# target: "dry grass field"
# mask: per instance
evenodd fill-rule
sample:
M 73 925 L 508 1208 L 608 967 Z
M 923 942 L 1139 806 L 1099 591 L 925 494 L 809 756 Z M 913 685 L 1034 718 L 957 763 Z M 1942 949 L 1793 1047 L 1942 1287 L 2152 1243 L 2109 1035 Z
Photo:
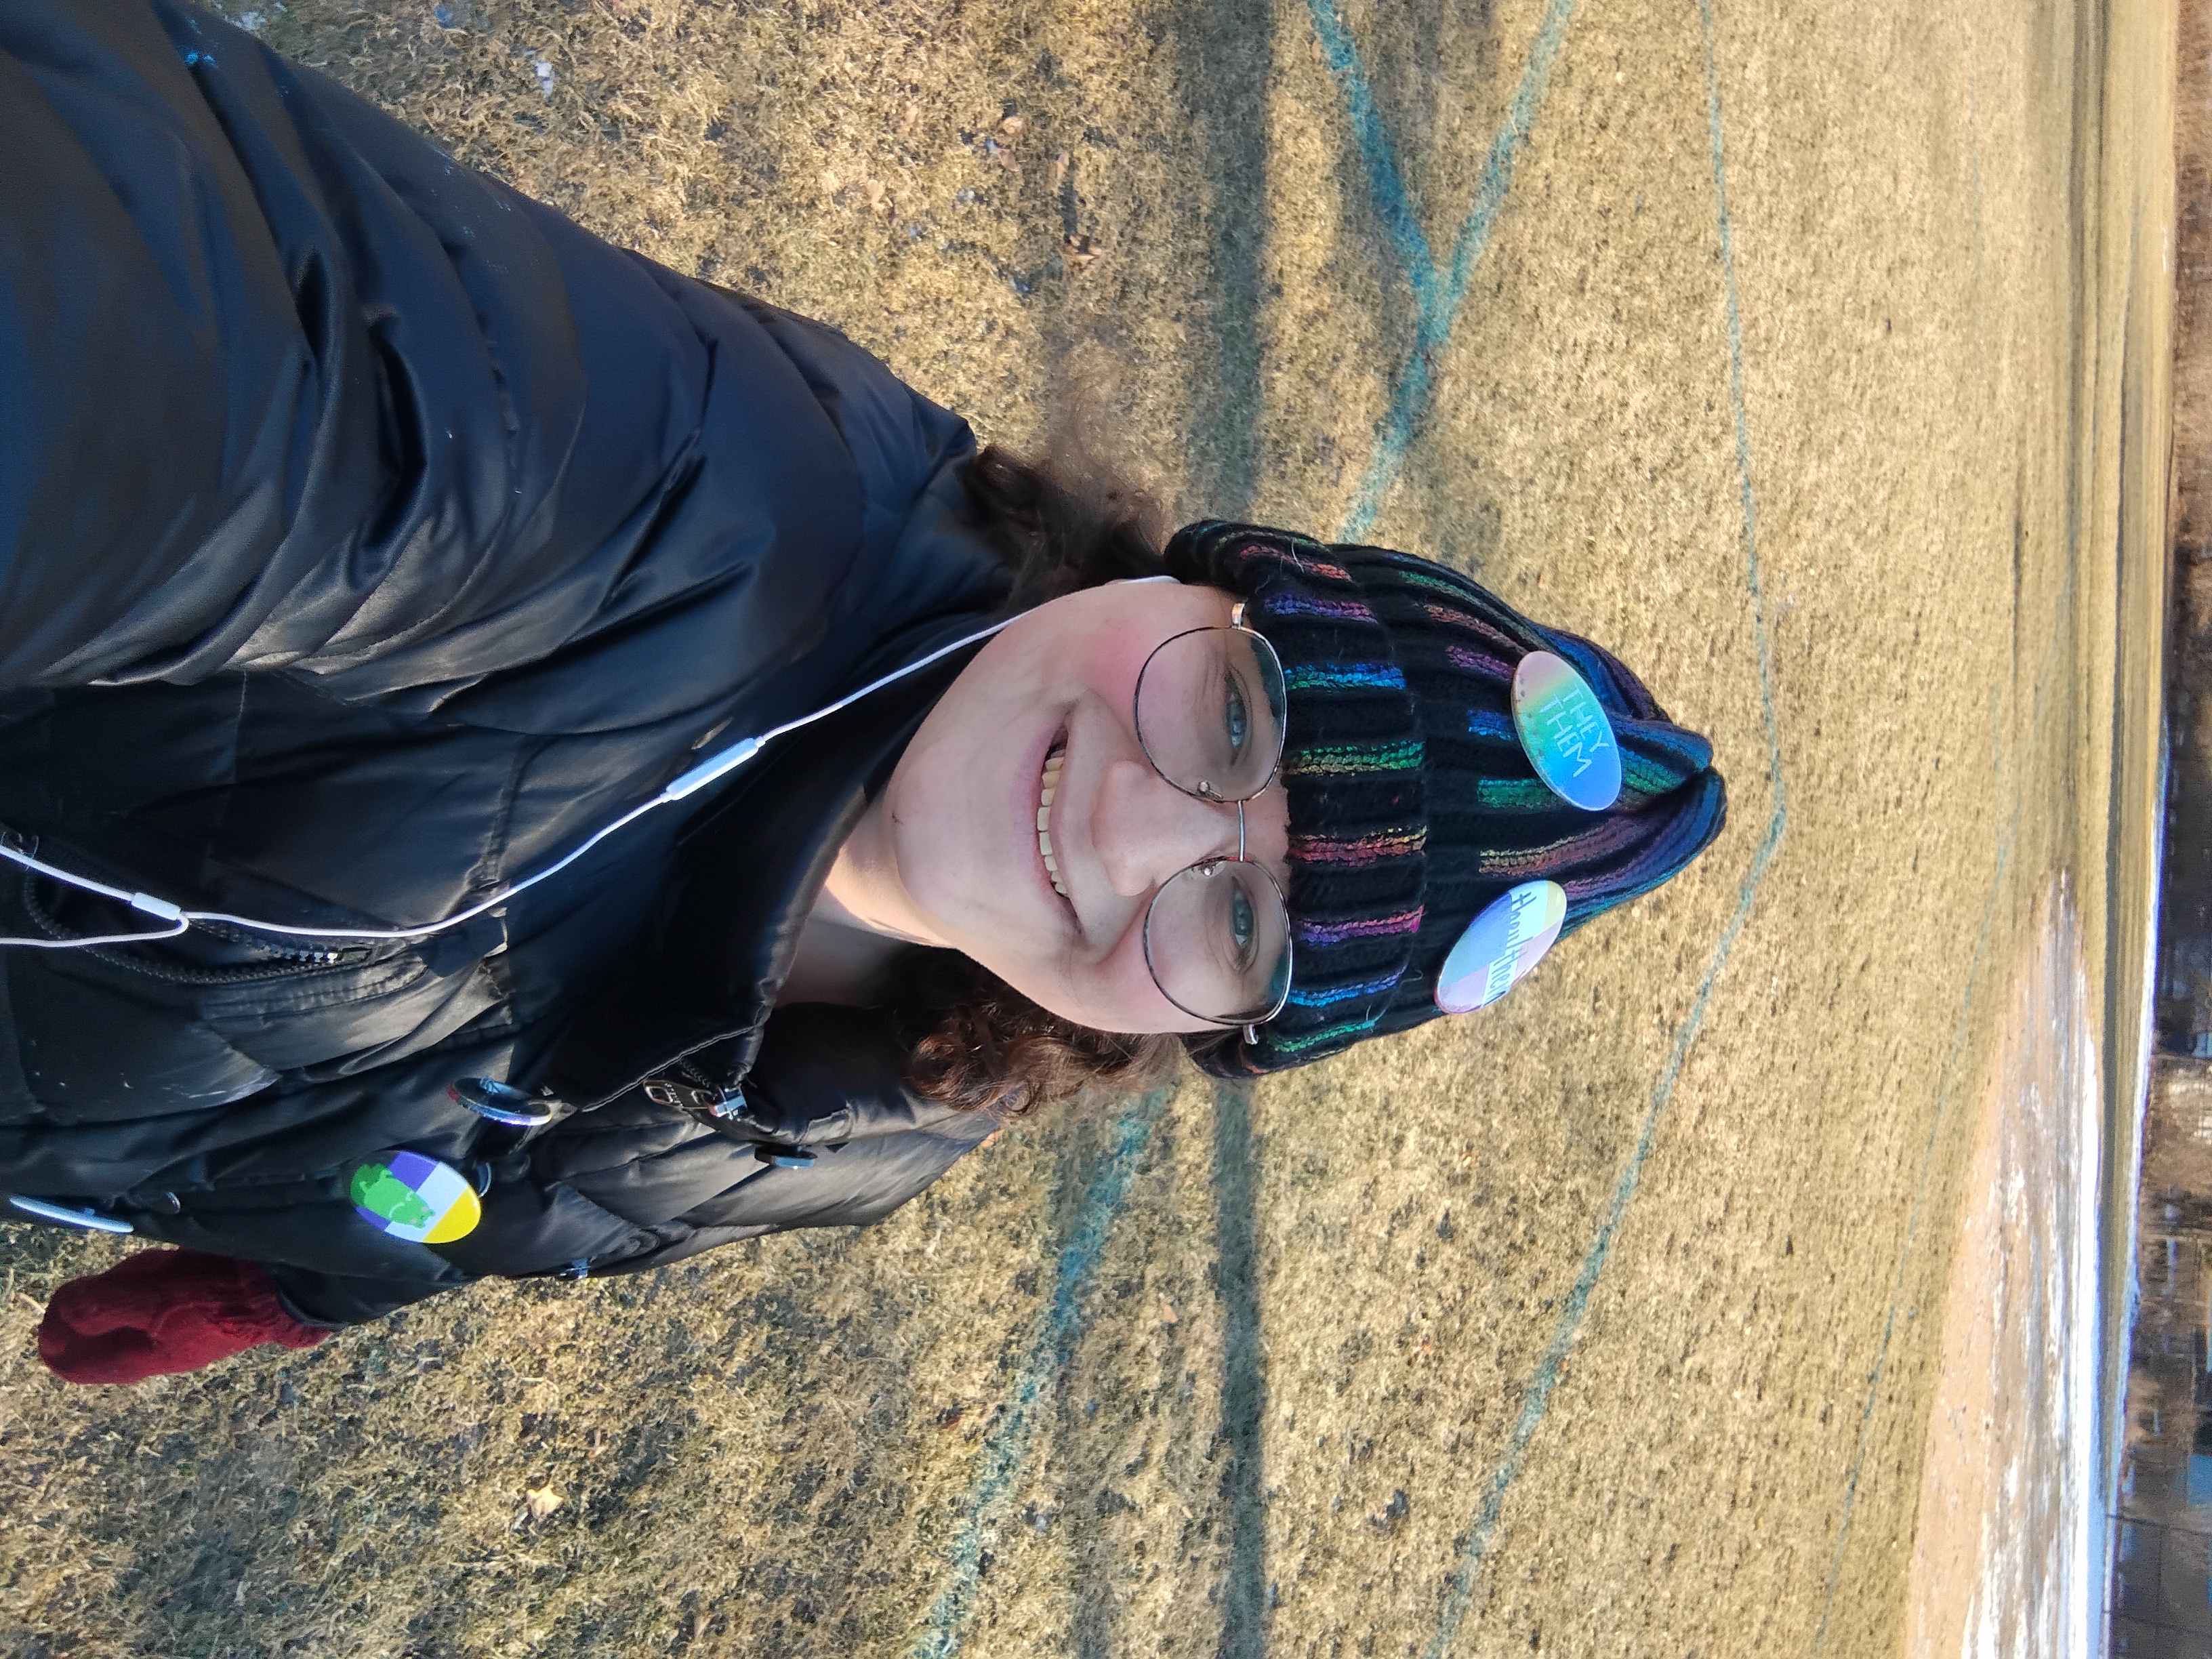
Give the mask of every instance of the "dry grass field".
M 116 1247 L 20 1225 L 0 1232 L 0 1652 L 45 1656 L 1251 1656 L 1875 1659 L 1899 1644 L 1952 1221 L 2008 970 L 2045 880 L 2067 873 L 2100 1005 L 2124 1010 L 2130 917 L 2112 805 L 2130 765 L 2124 501 L 2135 499 L 2165 234 L 2154 189 L 2167 25 L 2142 0 L 1818 6 L 1727 0 L 258 0 L 228 14 L 605 237 L 835 323 L 994 440 L 1036 445 L 1079 403 L 1099 445 L 1182 514 L 1231 514 L 1428 552 L 1622 653 L 1679 718 L 1714 735 L 1732 790 L 1730 829 L 1682 879 L 1580 934 L 1502 1005 L 1237 1094 L 1200 1086 L 1017 1128 L 876 1230 L 764 1241 L 633 1280 L 476 1288 L 325 1344 L 130 1390 L 66 1390 L 32 1356 L 43 1297 Z

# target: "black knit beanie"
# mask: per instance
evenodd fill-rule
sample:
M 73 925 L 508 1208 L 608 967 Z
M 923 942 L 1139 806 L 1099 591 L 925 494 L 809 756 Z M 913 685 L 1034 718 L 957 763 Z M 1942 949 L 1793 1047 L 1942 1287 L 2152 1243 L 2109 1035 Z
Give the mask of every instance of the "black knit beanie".
M 1292 972 L 1288 1004 L 1249 1042 L 1241 1029 L 1186 1039 L 1200 1068 L 1224 1078 L 1262 1074 L 1320 1059 L 1371 1036 L 1407 1030 L 1438 1016 L 1435 980 L 1453 945 L 1485 908 L 1519 884 L 1548 878 L 1565 890 L 1565 933 L 1669 878 L 1714 840 L 1725 821 L 1725 789 L 1705 738 L 1671 723 L 1642 683 L 1607 651 L 1577 635 L 1534 624 L 1467 577 L 1431 562 L 1389 550 L 1323 544 L 1286 532 L 1207 520 L 1179 531 L 1165 550 L 1168 570 L 1182 580 L 1224 588 L 1248 600 L 1246 623 L 1273 644 L 1285 667 L 1289 709 L 1280 776 L 1288 798 Z M 1613 806 L 1595 813 L 1569 805 L 1539 778 L 1516 732 L 1510 693 L 1516 665 L 1531 651 L 1553 652 L 1581 673 L 1611 718 L 1623 769 L 1622 791 Z

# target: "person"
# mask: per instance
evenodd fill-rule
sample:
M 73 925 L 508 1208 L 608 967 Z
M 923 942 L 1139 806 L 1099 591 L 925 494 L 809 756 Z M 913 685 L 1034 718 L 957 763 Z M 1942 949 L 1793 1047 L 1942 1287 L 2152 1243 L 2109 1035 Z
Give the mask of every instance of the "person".
M 1419 1025 L 1452 1006 L 1450 952 L 1510 896 L 1555 892 L 1565 932 L 1670 878 L 1719 833 L 1726 799 L 1711 756 L 1612 655 L 1419 556 L 1208 520 L 1162 540 L 1137 501 L 998 453 L 836 331 L 609 246 L 180 0 L 64 0 L 0 10 L 0 1186 L 15 1218 L 132 1232 L 160 1244 L 53 1296 L 38 1339 L 47 1364 L 75 1382 L 123 1382 L 323 1335 L 482 1277 L 635 1273 L 782 1228 L 868 1224 L 911 1198 L 1012 1116 L 1163 1081 L 1183 1054 L 1216 1076 L 1257 1077 Z M 1602 703 L 1621 775 L 1610 805 L 1578 807 L 1549 785 L 1514 720 L 1516 675 L 1556 658 Z

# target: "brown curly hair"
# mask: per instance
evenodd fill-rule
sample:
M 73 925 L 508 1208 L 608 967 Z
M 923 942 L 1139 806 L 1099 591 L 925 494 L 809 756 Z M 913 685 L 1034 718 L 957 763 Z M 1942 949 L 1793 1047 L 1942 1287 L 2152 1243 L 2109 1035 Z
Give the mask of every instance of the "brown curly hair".
M 957 951 L 928 950 L 914 951 L 904 963 L 896 1006 L 912 1034 L 907 1080 L 921 1097 L 965 1110 L 987 1111 L 1006 1120 L 1018 1119 L 1084 1094 L 1120 1097 L 1157 1085 L 1171 1077 L 1182 1050 L 1176 1037 L 1161 1035 L 1108 1033 L 1084 1027 L 1051 1013 Z
M 1088 1092 L 1120 1097 L 1156 1085 L 1172 1076 L 1182 1046 L 1170 1036 L 1106 1033 L 1081 1026 L 1051 1013 L 957 951 L 917 951 L 908 957 L 891 1003 L 911 1036 L 908 1082 L 926 1099 L 1014 1120 Z M 974 526 L 999 550 L 1015 577 L 1005 612 L 1019 612 L 1066 593 L 1119 579 L 1158 574 L 1164 569 L 1158 512 L 1152 501 L 1071 446 L 1042 465 L 991 446 L 983 448 L 963 477 Z

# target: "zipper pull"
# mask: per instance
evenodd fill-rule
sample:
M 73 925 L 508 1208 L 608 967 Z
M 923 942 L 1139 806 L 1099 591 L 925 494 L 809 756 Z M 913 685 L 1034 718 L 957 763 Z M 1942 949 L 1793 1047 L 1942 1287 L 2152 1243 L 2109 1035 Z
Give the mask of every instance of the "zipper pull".
M 743 1111 L 744 1103 L 742 1090 L 722 1091 L 665 1076 L 647 1078 L 639 1085 L 647 1099 L 658 1104 L 723 1120 Z

